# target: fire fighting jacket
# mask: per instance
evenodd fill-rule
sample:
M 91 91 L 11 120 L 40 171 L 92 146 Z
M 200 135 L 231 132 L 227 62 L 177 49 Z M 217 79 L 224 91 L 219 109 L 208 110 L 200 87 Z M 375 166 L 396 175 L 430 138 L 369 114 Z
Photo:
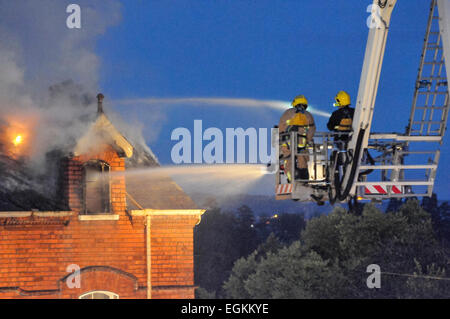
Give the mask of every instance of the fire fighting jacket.
M 287 132 L 289 128 L 294 128 L 302 138 L 299 138 L 299 143 L 298 147 L 304 147 L 313 139 L 316 128 L 313 116 L 307 111 L 303 111 L 299 112 L 295 108 L 291 108 L 284 112 L 280 120 L 279 125 L 279 130 L 280 134 Z M 279 143 L 282 143 L 281 139 Z
M 345 106 L 333 112 L 327 124 L 327 126 L 330 131 L 349 132 L 351 131 L 352 127 L 352 121 L 354 114 L 354 109 L 348 106 Z

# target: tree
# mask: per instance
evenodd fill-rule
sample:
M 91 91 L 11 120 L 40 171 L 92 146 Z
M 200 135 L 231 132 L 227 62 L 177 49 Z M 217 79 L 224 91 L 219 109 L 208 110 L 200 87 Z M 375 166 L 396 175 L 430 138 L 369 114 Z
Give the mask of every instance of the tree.
M 264 257 L 269 253 L 275 253 L 280 249 L 284 247 L 282 243 L 276 236 L 274 233 L 270 233 L 265 242 L 259 245 L 255 252 L 256 252 L 256 257 L 259 259 Z
M 439 208 L 440 214 L 440 219 L 439 221 L 438 230 L 441 236 L 441 240 L 443 241 L 443 245 L 450 251 L 450 205 L 448 202 L 444 202 Z
M 247 299 L 252 298 L 250 294 L 247 290 L 245 286 L 245 282 L 248 278 L 255 270 L 258 264 L 256 257 L 256 251 L 249 256 L 247 258 L 243 257 L 237 260 L 235 263 L 231 274 L 227 281 L 224 283 L 223 288 L 225 292 L 225 296 L 229 298 L 243 299 Z
M 403 203 L 402 199 L 396 198 L 391 198 L 389 201 L 389 203 L 386 209 L 386 212 L 393 212 L 398 211 L 401 206 L 402 206 L 404 202 Z
M 246 206 L 241 206 L 235 214 L 223 212 L 218 208 L 211 208 L 203 215 L 201 223 L 195 228 L 194 235 L 194 253 L 195 281 L 202 289 L 197 289 L 197 296 L 200 298 L 211 298 L 211 296 L 222 297 L 222 284 L 229 276 L 235 261 L 244 256 L 246 257 L 256 249 L 259 243 L 257 237 L 256 231 L 252 226 L 254 222 L 254 215 L 250 208 Z
M 437 298 L 441 298 L 444 296 L 448 297 L 449 293 L 448 292 L 449 286 L 447 282 L 437 278 L 446 278 L 446 271 L 442 268 L 436 267 L 435 263 L 427 266 L 425 272 L 423 268 L 417 260 L 415 260 L 416 264 L 417 271 L 414 273 L 414 277 L 408 278 L 406 284 L 411 298 L 432 299 Z
M 343 282 L 339 279 L 341 276 L 335 267 L 315 252 L 305 252 L 301 249 L 300 242 L 296 241 L 291 246 L 280 249 L 277 253 L 269 252 L 258 261 L 256 257 L 256 252 L 251 255 L 247 258 L 243 258 L 236 262 L 233 272 L 228 281 L 223 285 L 228 297 L 235 298 L 272 298 L 276 299 L 287 298 L 314 298 L 327 297 L 339 289 L 339 287 Z
M 405 298 L 429 295 L 447 297 L 450 291 L 447 280 L 437 284 L 426 280 L 426 284 L 413 281 L 428 275 L 443 276 L 447 270 L 447 257 L 434 233 L 430 215 L 421 208 L 417 200 L 410 200 L 400 207 L 397 212 L 382 213 L 374 205 L 366 204 L 360 217 L 339 208 L 327 216 L 320 216 L 309 221 L 301 236 L 301 241 L 294 242 L 291 246 L 269 253 L 264 257 L 257 259 L 257 251 L 246 258 L 241 259 L 235 264 L 230 277 L 224 286 L 227 296 L 235 298 L 316 298 L 350 297 L 365 298 Z M 368 289 L 366 282 L 368 275 L 366 269 L 369 264 L 376 264 L 380 266 L 382 274 L 382 289 Z
M 239 247 L 236 244 L 236 219 L 234 215 L 229 213 L 224 213 L 218 208 L 214 208 L 209 210 L 203 215 L 201 223 L 195 228 L 194 235 L 194 250 L 195 280 L 196 284 L 208 291 L 214 292 L 220 288 L 223 282 L 228 276 L 235 260 L 240 257 Z
M 431 218 L 433 223 L 433 226 L 438 237 L 443 243 L 447 248 L 450 248 L 450 206 L 448 202 L 445 202 L 440 205 L 437 199 L 437 195 L 433 193 L 432 198 L 424 197 L 422 201 L 422 206 L 424 210 L 431 214 Z
M 254 227 L 255 220 L 253 212 L 248 206 L 244 205 L 238 209 L 236 216 L 236 231 L 235 244 L 239 249 L 239 257 L 243 256 L 247 256 L 257 248 L 258 244 L 257 235 L 256 231 Z
M 272 224 L 272 229 L 277 238 L 284 243 L 289 244 L 296 240 L 299 240 L 301 231 L 305 228 L 306 224 L 303 214 L 298 214 L 284 213 L 280 214 Z

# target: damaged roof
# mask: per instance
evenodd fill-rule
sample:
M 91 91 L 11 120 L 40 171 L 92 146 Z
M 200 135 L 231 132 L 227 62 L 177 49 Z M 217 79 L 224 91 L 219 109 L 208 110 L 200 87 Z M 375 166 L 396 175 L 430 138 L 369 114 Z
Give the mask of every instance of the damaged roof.
M 157 176 L 152 175 L 136 174 L 125 175 L 127 196 L 127 207 L 130 209 L 193 209 L 197 208 L 194 202 L 169 176 L 158 173 Z M 143 146 L 138 144 L 134 146 L 116 129 L 103 112 L 103 107 L 102 103 L 104 96 L 100 93 L 98 96 L 98 116 L 91 129 L 79 142 L 78 147 L 87 141 L 92 139 L 93 134 L 100 131 L 108 134 L 113 142 L 115 147 L 121 149 L 126 157 L 126 170 L 132 170 L 138 169 L 143 170 L 161 167 L 156 157 L 147 145 Z
M 63 200 L 57 190 L 53 191 L 54 196 L 46 194 L 51 194 L 51 192 L 40 184 L 49 183 L 45 179 L 52 175 L 59 175 L 61 158 L 65 157 L 63 153 L 57 151 L 49 157 L 48 162 L 51 170 L 44 176 L 36 176 L 29 169 L 25 163 L 2 154 L 0 149 L 0 211 L 27 211 L 31 210 L 46 211 L 55 211 L 68 210 L 66 206 L 62 205 Z M 103 95 L 98 94 L 98 114 L 86 134 L 78 140 L 73 150 L 75 155 L 82 154 L 92 147 L 98 137 L 104 142 L 110 143 L 125 159 L 126 170 L 146 170 L 161 167 L 156 157 L 147 145 L 132 145 L 127 138 L 120 133 L 104 113 L 102 103 Z M 139 179 L 126 174 L 127 205 L 129 209 L 193 209 L 198 208 L 193 200 L 168 176 L 160 174 L 150 177 L 141 174 Z M 60 188 L 61 176 L 55 177 L 50 184 L 56 189 Z
M 132 210 L 143 209 L 193 209 L 197 208 L 195 202 L 183 191 L 181 187 L 168 176 L 159 172 L 156 174 L 144 174 L 149 170 L 161 168 L 161 166 L 156 157 L 151 150 L 140 145 L 136 145 L 132 156 L 125 159 L 126 167 L 127 171 L 137 170 L 136 174 L 125 175 L 126 180 L 127 198 L 127 207 Z
M 133 147 L 127 139 L 117 130 L 104 113 L 99 113 L 94 123 L 90 127 L 86 133 L 78 140 L 76 145 L 74 149 L 74 155 L 79 155 L 85 153 L 91 149 L 98 145 L 97 141 L 106 141 L 112 145 L 119 153 L 123 153 L 126 157 L 131 157 L 133 154 Z
M 143 178 L 139 181 L 134 182 L 134 181 L 126 178 L 126 184 L 127 192 L 130 196 L 127 197 L 127 205 L 128 209 L 163 209 L 195 209 L 198 207 L 191 198 L 182 190 L 180 186 L 167 176 L 158 176 L 158 177 L 146 179 Z
M 136 146 L 132 157 L 125 160 L 127 171 L 137 170 L 136 174 L 125 175 L 126 182 L 127 198 L 127 207 L 134 210 L 141 209 L 193 209 L 197 208 L 195 202 L 183 191 L 181 187 L 168 176 L 159 172 L 155 175 L 149 174 L 145 174 L 146 170 L 157 169 L 161 166 L 154 155 L 140 146 Z
M 65 210 L 67 208 L 61 202 L 49 196 L 45 196 L 45 186 L 37 184 L 36 177 L 30 169 L 26 166 L 24 162 L 16 159 L 6 154 L 0 153 L 0 211 L 28 211 L 32 210 L 53 211 Z

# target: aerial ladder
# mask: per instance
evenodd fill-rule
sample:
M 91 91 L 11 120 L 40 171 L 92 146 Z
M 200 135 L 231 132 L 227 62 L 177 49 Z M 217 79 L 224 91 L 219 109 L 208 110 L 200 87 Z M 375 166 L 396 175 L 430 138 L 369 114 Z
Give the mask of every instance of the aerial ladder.
M 430 10 L 426 32 L 408 125 L 404 133 L 371 133 L 371 127 L 380 77 L 391 19 L 397 0 L 374 0 L 372 7 L 373 25 L 369 32 L 352 126 L 346 149 L 337 149 L 332 139 L 337 133 L 318 132 L 307 148 L 309 153 L 309 180 L 295 179 L 289 182 L 278 162 L 275 166 L 276 183 L 275 188 L 277 200 L 289 199 L 303 201 L 315 201 L 321 204 L 327 201 L 331 203 L 349 201 L 350 199 L 379 200 L 394 198 L 423 197 L 432 195 L 440 154 L 440 149 L 446 128 L 449 108 L 449 98 L 447 76 L 450 64 L 446 67 L 445 61 L 446 53 L 450 60 L 450 19 L 447 15 L 450 11 L 450 0 L 431 0 Z M 290 133 L 291 145 L 297 145 L 298 133 Z M 274 130 L 272 141 L 277 146 L 279 139 L 279 132 Z M 291 172 L 295 170 L 295 161 L 292 160 Z M 292 150 L 292 157 L 298 155 L 296 150 Z

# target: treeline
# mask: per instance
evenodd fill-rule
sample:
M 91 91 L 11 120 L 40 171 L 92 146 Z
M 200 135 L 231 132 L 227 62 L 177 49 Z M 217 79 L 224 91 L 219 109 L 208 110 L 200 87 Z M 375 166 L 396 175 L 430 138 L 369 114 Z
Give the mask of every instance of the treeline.
M 351 213 L 339 207 L 328 215 L 319 216 L 306 221 L 302 214 L 282 214 L 256 218 L 250 209 L 244 205 L 235 213 L 223 212 L 218 208 L 211 209 L 205 214 L 195 232 L 195 278 L 198 298 L 450 298 L 449 262 L 450 224 L 450 206 L 447 202 L 440 205 L 435 197 L 421 201 L 411 200 L 407 202 L 392 201 L 384 213 L 371 204 L 364 205 L 360 214 Z M 369 289 L 366 282 L 370 274 L 366 267 L 372 264 L 378 265 L 381 270 L 381 288 Z
M 248 256 L 267 240 L 270 234 L 285 245 L 289 244 L 300 238 L 300 230 L 304 229 L 306 224 L 303 214 L 274 214 L 270 216 L 256 217 L 251 209 L 246 206 L 242 206 L 235 212 L 224 212 L 219 208 L 211 208 L 203 215 L 201 223 L 196 227 L 194 235 L 194 249 L 195 283 L 201 287 L 198 291 L 201 297 L 222 298 L 226 296 L 222 285 L 229 277 L 234 264 L 239 258 Z M 211 292 L 205 295 L 206 291 Z

